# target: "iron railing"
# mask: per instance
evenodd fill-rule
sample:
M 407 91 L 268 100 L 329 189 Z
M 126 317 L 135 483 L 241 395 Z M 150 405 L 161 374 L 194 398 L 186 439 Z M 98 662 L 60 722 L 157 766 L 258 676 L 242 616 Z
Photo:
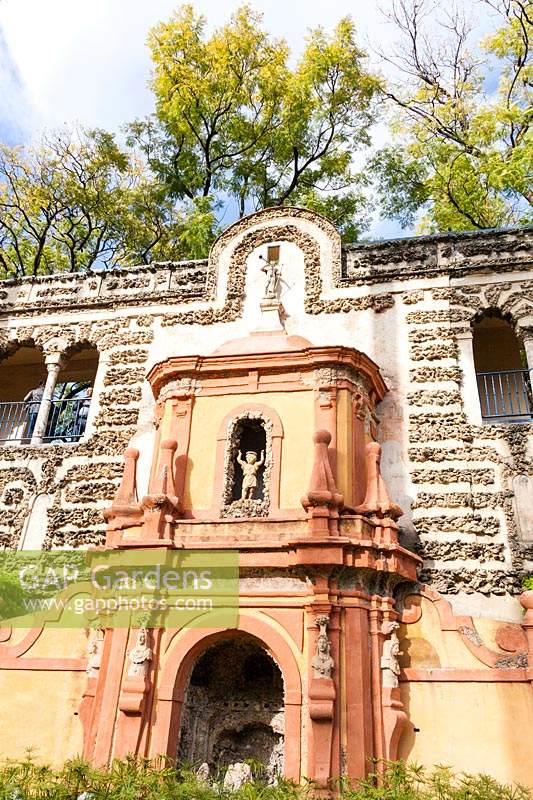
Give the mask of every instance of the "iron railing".
M 35 422 L 39 407 L 39 403 L 13 402 L 0 402 L 0 442 L 29 442 Z
M 46 442 L 54 441 L 63 442 L 75 442 L 79 440 L 83 434 L 86 426 L 87 418 L 90 402 L 89 398 L 76 398 L 70 399 L 53 400 L 50 404 L 51 406 L 48 416 L 48 421 L 43 441 Z
M 529 421 L 533 414 L 533 399 L 531 381 L 531 369 L 516 369 L 512 370 L 476 373 L 481 406 L 482 417 L 487 420 L 504 419 L 508 421 Z
M 78 442 L 85 430 L 90 402 L 90 398 L 75 398 L 71 399 L 52 400 L 48 403 L 49 407 L 47 423 L 42 441 L 48 443 Z M 33 434 L 40 405 L 40 402 L 0 402 L 0 443 L 30 443 Z

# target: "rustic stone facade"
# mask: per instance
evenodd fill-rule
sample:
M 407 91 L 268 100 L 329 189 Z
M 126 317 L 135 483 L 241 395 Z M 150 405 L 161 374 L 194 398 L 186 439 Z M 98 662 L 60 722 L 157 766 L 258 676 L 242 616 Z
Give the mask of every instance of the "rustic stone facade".
M 531 264 L 532 229 L 448 235 L 344 246 L 329 223 L 302 209 L 271 209 L 234 225 L 216 243 L 208 261 L 155 265 L 133 269 L 10 280 L 3 283 L 0 310 L 0 346 L 5 358 L 23 344 L 32 343 L 46 355 L 85 341 L 97 347 L 100 360 L 97 397 L 98 409 L 89 435 L 76 445 L 0 446 L 0 542 L 18 547 L 36 498 L 46 497 L 47 528 L 42 546 L 96 544 L 105 539 L 101 509 L 110 503 L 121 475 L 120 456 L 131 439 L 153 430 L 152 405 L 145 379 L 147 368 L 174 348 L 168 329 L 191 330 L 205 352 L 241 329 L 250 256 L 269 241 L 289 242 L 303 254 L 301 320 L 319 317 L 330 342 L 339 330 L 339 341 L 348 341 L 351 331 L 388 337 L 392 321 L 405 345 L 394 363 L 381 363 L 378 344 L 369 352 L 390 380 L 390 397 L 383 406 L 383 417 L 392 403 L 401 420 L 404 482 L 412 486 L 411 511 L 399 521 L 407 543 L 423 555 L 426 562 L 420 578 L 446 593 L 475 592 L 500 594 L 517 591 L 531 564 L 531 545 L 518 535 L 512 488 L 514 478 L 531 472 L 531 425 L 475 424 L 467 416 L 462 397 L 463 367 L 457 341 L 479 311 L 491 306 L 512 317 L 519 331 L 532 327 L 533 281 L 524 277 Z M 330 253 L 309 233 L 309 222 L 319 226 Z M 232 262 L 225 289 L 221 277 L 229 247 Z M 187 352 L 182 340 L 178 351 Z
M 104 545 L 121 558 L 129 553 L 187 564 L 192 551 L 199 551 L 210 569 L 220 556 L 233 559 L 232 576 L 216 589 L 221 609 L 195 604 L 180 621 L 138 617 L 116 628 L 104 614 L 96 631 L 38 628 L 22 632 L 0 627 L 0 687 L 3 698 L 0 750 L 15 759 L 37 743 L 56 764 L 77 755 L 101 765 L 128 754 L 193 760 L 202 778 L 226 771 L 225 787 L 236 787 L 250 773 L 246 758 L 262 760 L 267 778 L 309 779 L 326 794 L 342 778 L 359 778 L 388 759 L 409 758 L 422 764 L 449 763 L 458 771 L 485 772 L 505 781 L 533 781 L 528 734 L 533 708 L 533 592 L 520 593 L 523 579 L 533 568 L 532 406 L 528 368 L 533 368 L 532 228 L 447 235 L 344 246 L 332 224 L 306 209 L 275 208 L 243 218 L 217 239 L 206 261 L 8 281 L 0 289 L 0 436 L 0 544 L 27 549 Z M 48 434 L 54 384 L 77 377 L 93 388 L 84 432 Z M 477 386 L 507 371 L 520 375 L 519 414 L 501 388 L 504 413 L 492 414 Z M 513 360 L 482 367 L 482 356 L 495 347 L 478 332 L 499 329 L 513 345 Z M 273 250 L 280 255 L 274 266 L 283 278 L 279 300 L 266 304 L 262 265 Z M 34 427 L 25 395 L 44 384 Z M 22 714 L 27 721 L 24 743 L 11 735 Z M 5 413 L 16 405 L 16 425 Z

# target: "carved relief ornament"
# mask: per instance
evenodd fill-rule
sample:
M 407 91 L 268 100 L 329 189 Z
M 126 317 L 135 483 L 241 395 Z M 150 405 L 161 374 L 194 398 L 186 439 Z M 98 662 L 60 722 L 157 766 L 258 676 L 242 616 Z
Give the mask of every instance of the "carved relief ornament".
M 329 624 L 329 616 L 324 614 L 316 617 L 315 622 L 319 630 L 315 646 L 315 654 L 312 660 L 311 664 L 313 671 L 313 677 L 317 679 L 331 678 L 334 666 L 334 661 L 331 655 L 331 644 L 328 638 L 326 631 Z

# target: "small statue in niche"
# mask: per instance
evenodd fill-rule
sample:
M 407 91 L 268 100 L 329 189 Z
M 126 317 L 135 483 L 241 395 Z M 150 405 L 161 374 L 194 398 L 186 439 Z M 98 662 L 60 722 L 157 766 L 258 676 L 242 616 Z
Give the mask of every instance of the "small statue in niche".
M 383 678 L 383 686 L 390 688 L 397 688 L 399 684 L 400 667 L 398 658 L 401 654 L 400 645 L 397 633 L 399 626 L 399 622 L 388 622 L 385 629 L 385 633 L 391 636 L 384 642 L 381 660 L 381 666 Z
M 137 634 L 137 641 L 135 646 L 130 650 L 128 655 L 129 659 L 129 663 L 127 672 L 127 676 L 131 678 L 144 678 L 148 672 L 149 664 L 152 658 L 152 651 L 148 644 L 148 633 L 146 628 L 140 628 Z
M 326 629 L 329 623 L 329 618 L 326 614 L 316 617 L 315 623 L 319 628 L 319 633 L 317 637 L 315 654 L 311 663 L 314 678 L 330 678 L 334 667 L 334 662 L 331 653 L 331 645 L 326 633 Z
M 241 498 L 243 500 L 253 499 L 253 495 L 257 485 L 257 474 L 260 468 L 265 463 L 265 454 L 262 450 L 261 457 L 258 462 L 256 453 L 252 451 L 248 451 L 244 460 L 240 451 L 237 455 L 237 461 L 241 467 L 243 475 Z
M 260 270 L 266 275 L 266 283 L 264 295 L 264 299 L 269 300 L 274 300 L 279 299 L 281 291 L 281 285 L 282 281 L 281 272 L 278 259 L 264 259 L 262 256 L 264 263 Z

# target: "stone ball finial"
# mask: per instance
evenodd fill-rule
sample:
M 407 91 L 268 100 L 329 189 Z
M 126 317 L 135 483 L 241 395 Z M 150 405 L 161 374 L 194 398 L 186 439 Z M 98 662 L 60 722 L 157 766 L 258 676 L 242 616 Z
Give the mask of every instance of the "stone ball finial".
M 314 441 L 316 444 L 321 443 L 329 445 L 331 441 L 331 433 L 325 429 L 317 430 L 314 436 Z
M 519 596 L 519 600 L 522 606 L 526 612 L 533 611 L 533 590 L 526 590 Z

